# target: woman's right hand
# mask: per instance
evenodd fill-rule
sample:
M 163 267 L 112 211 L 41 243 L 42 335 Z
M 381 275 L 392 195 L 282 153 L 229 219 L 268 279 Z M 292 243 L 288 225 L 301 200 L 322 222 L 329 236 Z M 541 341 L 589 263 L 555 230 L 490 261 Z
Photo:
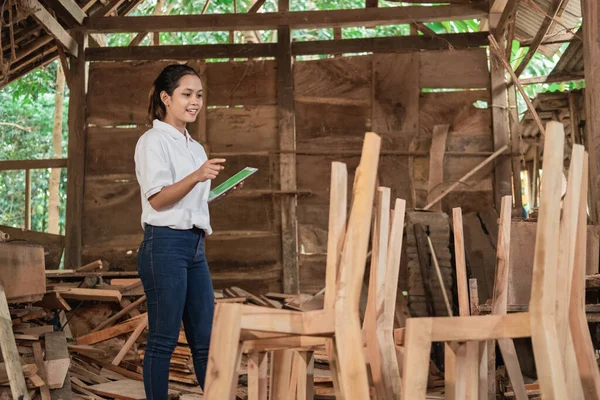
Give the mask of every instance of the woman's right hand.
M 226 159 L 217 158 L 215 159 L 211 159 L 206 161 L 200 168 L 195 171 L 195 176 L 198 182 L 204 182 L 210 179 L 215 179 L 218 175 L 220 171 L 225 167 L 219 164 L 225 163 Z

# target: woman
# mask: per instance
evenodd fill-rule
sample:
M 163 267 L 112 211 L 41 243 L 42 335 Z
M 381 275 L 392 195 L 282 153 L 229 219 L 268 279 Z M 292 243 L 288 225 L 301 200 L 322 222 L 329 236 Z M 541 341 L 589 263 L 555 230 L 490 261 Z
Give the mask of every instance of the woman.
M 139 138 L 135 152 L 136 175 L 141 189 L 142 213 L 141 221 L 144 229 L 144 239 L 138 252 L 138 269 L 147 298 L 149 331 L 143 366 L 144 386 L 148 400 L 167 400 L 170 358 L 178 340 L 182 319 L 188 342 L 192 351 L 195 373 L 202 388 L 204 384 L 214 309 L 214 296 L 210 273 L 204 251 L 204 236 L 211 233 L 208 203 L 210 183 L 224 167 L 225 159 L 208 159 L 202 145 L 191 138 L 186 129 L 186 123 L 194 122 L 202 108 L 202 83 L 196 72 L 187 65 L 170 65 L 165 68 L 155 80 L 151 91 L 148 112 L 153 127 Z

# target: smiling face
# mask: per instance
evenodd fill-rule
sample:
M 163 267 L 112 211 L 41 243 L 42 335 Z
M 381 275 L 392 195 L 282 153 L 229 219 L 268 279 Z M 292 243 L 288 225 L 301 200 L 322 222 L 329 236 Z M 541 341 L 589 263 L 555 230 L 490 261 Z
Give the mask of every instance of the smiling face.
M 164 90 L 161 94 L 161 99 L 165 105 L 167 113 L 164 121 L 172 125 L 181 130 L 186 128 L 184 124 L 195 121 L 201 109 L 203 102 L 202 97 L 203 89 L 201 80 L 195 75 L 188 74 L 182 77 L 179 81 L 179 85 L 170 97 Z

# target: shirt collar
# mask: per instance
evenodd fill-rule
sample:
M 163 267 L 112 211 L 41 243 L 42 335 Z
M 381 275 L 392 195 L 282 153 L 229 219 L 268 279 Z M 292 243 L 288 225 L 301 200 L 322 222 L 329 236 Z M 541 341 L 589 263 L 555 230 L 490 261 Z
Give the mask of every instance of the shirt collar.
M 153 128 L 166 132 L 175 139 L 183 139 L 184 135 L 173 126 L 165 122 L 161 121 L 157 119 L 153 119 Z M 186 128 L 185 132 L 185 138 L 191 141 L 191 137 Z

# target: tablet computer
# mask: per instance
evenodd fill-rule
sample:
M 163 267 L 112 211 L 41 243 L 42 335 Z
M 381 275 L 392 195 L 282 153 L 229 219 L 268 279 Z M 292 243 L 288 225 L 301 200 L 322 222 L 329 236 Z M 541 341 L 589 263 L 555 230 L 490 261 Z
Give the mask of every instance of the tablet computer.
M 233 189 L 237 185 L 253 174 L 258 171 L 258 168 L 247 167 L 242 170 L 228 179 L 227 180 L 210 191 L 209 194 L 208 203 L 209 203 L 222 196 Z

